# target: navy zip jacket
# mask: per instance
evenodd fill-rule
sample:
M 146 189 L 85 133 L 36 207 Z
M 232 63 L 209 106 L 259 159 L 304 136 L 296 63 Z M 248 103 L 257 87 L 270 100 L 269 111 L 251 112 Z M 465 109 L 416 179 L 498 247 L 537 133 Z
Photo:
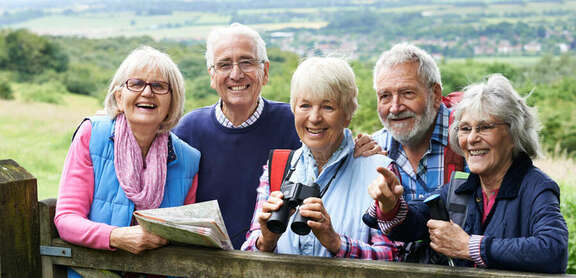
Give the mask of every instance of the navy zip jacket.
M 463 228 L 468 234 L 484 235 L 480 249 L 480 255 L 488 268 L 523 271 L 551 273 L 562 273 L 566 271 L 568 256 L 568 230 L 564 219 L 560 211 L 559 193 L 559 187 L 553 180 L 533 165 L 532 161 L 526 154 L 521 154 L 516 158 L 504 177 L 493 207 L 484 224 L 482 224 L 483 206 L 482 195 L 479 177 L 475 174 L 471 174 L 465 183 L 456 189 L 455 193 L 471 195 L 468 202 L 467 218 Z M 392 240 L 405 241 L 411 241 L 429 238 L 426 222 L 430 218 L 427 205 L 420 201 L 409 202 L 408 215 L 403 223 L 393 229 L 389 235 Z M 466 266 L 473 266 L 473 262 L 465 260 L 455 260 L 455 265 Z M 445 203 L 448 186 L 444 186 L 441 195 Z

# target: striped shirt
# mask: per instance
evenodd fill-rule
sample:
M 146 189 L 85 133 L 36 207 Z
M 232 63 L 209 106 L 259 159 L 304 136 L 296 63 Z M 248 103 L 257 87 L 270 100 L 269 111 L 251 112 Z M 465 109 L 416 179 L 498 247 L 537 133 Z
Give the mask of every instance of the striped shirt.
M 444 150 L 448 145 L 448 136 L 450 111 L 443 103 L 439 108 L 429 146 L 419 163 L 417 171 L 413 169 L 402 145 L 392 137 L 392 136 L 386 129 L 382 129 L 373 134 L 373 138 L 384 150 L 388 151 L 388 156 L 396 162 L 399 171 L 402 184 L 404 188 L 404 197 L 406 201 L 417 199 L 422 199 L 437 188 L 443 185 L 444 181 Z
M 244 122 L 237 126 L 236 126 L 226 117 L 221 108 L 223 100 L 219 99 L 215 109 L 216 118 L 219 123 L 225 127 L 230 128 L 244 128 L 249 126 L 256 122 L 259 118 L 264 108 L 264 102 L 261 96 L 258 99 L 258 105 L 256 109 L 252 115 Z

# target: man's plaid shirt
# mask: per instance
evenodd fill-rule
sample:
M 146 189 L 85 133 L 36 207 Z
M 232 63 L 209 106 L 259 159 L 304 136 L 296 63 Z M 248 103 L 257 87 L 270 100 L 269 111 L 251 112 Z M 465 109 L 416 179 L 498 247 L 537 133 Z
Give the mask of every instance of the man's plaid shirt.
M 448 135 L 450 110 L 442 103 L 435 121 L 433 132 L 428 149 L 419 163 L 417 171 L 414 171 L 401 144 L 393 138 L 391 134 L 386 129 L 382 129 L 373 134 L 373 138 L 384 150 L 388 151 L 388 156 L 396 162 L 402 184 L 404 188 L 404 197 L 406 201 L 417 199 L 421 199 L 439 187 L 443 185 L 444 177 L 444 150 L 448 145 Z

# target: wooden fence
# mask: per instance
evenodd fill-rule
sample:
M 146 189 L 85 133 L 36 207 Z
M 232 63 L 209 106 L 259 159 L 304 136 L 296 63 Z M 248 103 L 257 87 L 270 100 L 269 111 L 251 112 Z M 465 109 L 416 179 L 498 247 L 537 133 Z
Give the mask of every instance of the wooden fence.
M 120 250 L 116 251 L 95 250 L 74 245 L 65 242 L 59 238 L 53 222 L 56 199 L 37 201 L 36 179 L 12 160 L 0 160 L 0 224 L 2 228 L 0 235 L 0 277 L 65 277 L 66 267 L 73 267 L 86 277 L 118 277 L 113 272 L 100 269 L 186 277 L 371 277 L 519 277 L 547 277 L 551 275 L 504 271 L 499 271 L 386 262 L 284 255 L 235 251 L 226 251 L 196 247 L 168 246 L 135 255 Z M 556 277 L 576 277 L 572 275 L 557 275 Z

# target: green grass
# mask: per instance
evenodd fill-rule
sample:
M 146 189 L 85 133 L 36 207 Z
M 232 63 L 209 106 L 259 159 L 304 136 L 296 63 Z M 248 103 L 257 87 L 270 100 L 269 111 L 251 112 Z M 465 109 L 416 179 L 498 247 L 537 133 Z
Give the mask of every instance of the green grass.
M 442 3 L 435 3 L 415 5 L 406 4 L 405 6 L 395 7 L 386 7 L 378 9 L 379 12 L 396 13 L 430 12 L 433 15 L 446 15 L 455 14 L 463 16 L 469 15 L 488 14 L 495 14 L 501 16 L 491 19 L 497 22 L 510 18 L 505 15 L 508 13 L 528 12 L 541 13 L 542 11 L 561 10 L 576 10 L 576 1 L 566 1 L 563 3 L 537 3 L 531 2 L 523 5 L 515 4 L 488 4 L 485 6 L 464 6 L 451 4 L 446 1 L 442 1 Z M 523 17 L 519 19 L 524 21 L 533 19 L 531 18 Z M 548 19 L 552 17 L 544 17 Z M 467 1 L 459 1 L 463 2 Z
M 568 249 L 569 253 L 568 268 L 567 272 L 569 273 L 576 274 L 576 236 L 573 234 L 576 233 L 576 188 L 574 184 L 569 184 L 571 185 L 561 183 L 561 209 L 569 230 L 569 242 Z
M 194 12 L 175 12 L 171 15 L 149 16 L 139 16 L 131 12 L 105 12 L 103 13 L 93 13 L 77 15 L 56 15 L 39 18 L 21 23 L 6 26 L 13 29 L 24 28 L 40 34 L 65 35 L 81 35 L 94 38 L 103 37 L 128 36 L 126 37 L 148 35 L 158 39 L 163 39 L 167 38 L 172 39 L 204 39 L 209 32 L 214 27 L 228 24 L 230 17 L 215 14 Z M 168 28 L 167 24 L 179 25 L 182 27 Z
M 573 175 L 573 170 L 576 169 L 576 161 L 568 156 L 567 152 L 557 151 L 554 153 L 535 161 L 535 165 L 549 175 L 559 184 L 561 193 L 561 211 L 566 221 L 569 232 L 569 242 L 568 249 L 569 253 L 568 268 L 568 273 L 576 274 L 576 238 L 574 235 L 576 232 L 576 176 Z
M 285 13 L 287 12 L 305 14 L 314 14 L 318 12 L 318 8 L 267 8 L 265 9 L 246 9 L 238 10 L 238 14 L 241 15 L 259 15 L 271 13 Z M 332 8 L 323 8 L 327 11 L 333 11 L 336 9 Z
M 175 12 L 171 15 L 149 16 L 139 16 L 134 13 L 124 12 L 106 12 L 67 16 L 61 15 L 56 15 L 39 18 L 22 23 L 6 26 L 13 29 L 25 28 L 39 34 L 66 35 L 80 35 L 93 38 L 125 36 L 130 37 L 147 35 L 157 39 L 190 40 L 204 40 L 213 28 L 228 25 L 231 16 L 211 13 L 187 12 Z M 259 31 L 267 31 L 288 28 L 322 28 L 329 23 L 324 21 L 299 21 L 297 22 L 288 22 L 264 24 L 253 24 L 252 27 Z M 259 10 L 246 10 L 245 12 L 257 14 L 265 11 Z M 167 27 L 170 23 L 174 27 Z
M 8 101 L 0 100 L 0 117 L 1 121 L 0 128 L 0 159 L 12 159 L 26 169 L 38 179 L 38 199 L 43 199 L 57 196 L 60 174 L 73 132 L 84 117 L 90 116 L 101 107 L 94 98 L 72 95 L 66 95 L 64 99 L 64 104 L 60 105 L 40 103 L 28 103 L 17 100 Z

